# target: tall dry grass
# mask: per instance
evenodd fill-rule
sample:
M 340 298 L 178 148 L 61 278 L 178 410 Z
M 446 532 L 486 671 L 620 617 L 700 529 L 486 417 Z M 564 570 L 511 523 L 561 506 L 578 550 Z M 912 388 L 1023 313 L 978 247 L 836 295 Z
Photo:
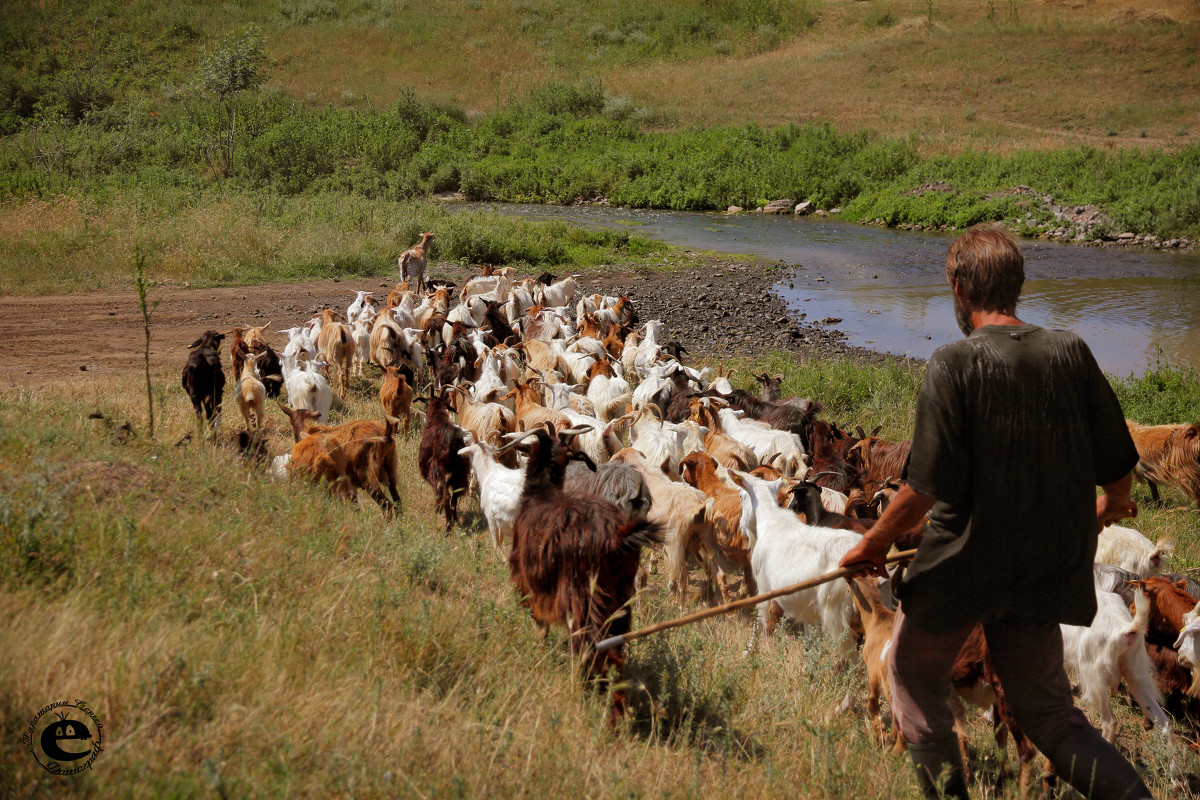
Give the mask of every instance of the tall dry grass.
M 81 379 L 57 388 L 10 389 L 0 397 L 0 630 L 0 795 L 14 798 L 47 796 L 392 797 L 496 796 L 917 797 L 908 762 L 871 744 L 862 710 L 836 711 L 847 692 L 862 696 L 862 666 L 839 664 L 836 643 L 819 634 L 780 633 L 748 660 L 740 656 L 750 633 L 746 616 L 723 617 L 636 643 L 629 648 L 632 712 L 616 733 L 605 729 L 606 699 L 575 684 L 561 630 L 544 642 L 513 594 L 503 559 L 492 549 L 472 500 L 463 526 L 444 536 L 415 467 L 417 438 L 399 441 L 404 512 L 390 525 L 369 500 L 355 508 L 303 483 L 275 483 L 258 467 L 241 464 L 229 445 L 172 445 L 192 425 L 190 407 L 173 373 L 154 376 L 162 397 L 159 440 L 150 442 L 139 429 L 144 404 L 134 375 Z M 104 723 L 105 748 L 90 774 L 52 781 L 19 746 L 20 731 L 47 701 L 86 698 Z M 883 408 L 891 433 L 902 436 L 917 375 L 848 364 L 788 365 L 788 388 L 822 384 L 845 420 L 872 423 Z M 1149 536 L 1175 535 L 1180 566 L 1200 562 L 1196 517 L 1173 497 L 1163 508 L 1145 508 L 1138 524 Z M 1119 699 L 1120 740 L 1164 797 L 1169 793 L 1168 756 L 1142 728 L 1142 715 Z M 994 790 L 999 760 L 987 726 L 977 715 L 970 731 L 976 796 L 1012 797 L 1014 787 Z M 657 576 L 639 600 L 637 623 L 669 618 L 679 610 Z M 377 383 L 359 382 L 333 420 L 378 416 Z M 270 450 L 284 453 L 291 445 L 282 413 L 269 411 Z M 746 365 L 774 370 L 781 358 Z M 225 425 L 239 424 L 229 402 Z

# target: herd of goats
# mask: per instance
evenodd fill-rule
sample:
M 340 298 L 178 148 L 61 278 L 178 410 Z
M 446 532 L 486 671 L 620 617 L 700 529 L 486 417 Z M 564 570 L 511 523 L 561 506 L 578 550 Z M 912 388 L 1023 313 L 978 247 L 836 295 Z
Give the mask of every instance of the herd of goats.
M 508 562 L 517 592 L 539 626 L 563 625 L 583 674 L 610 688 L 612 722 L 625 710 L 622 648 L 596 651 L 600 638 L 630 631 L 633 600 L 650 573 L 665 572 L 667 589 L 686 604 L 691 566 L 701 571 L 700 596 L 709 604 L 789 586 L 832 571 L 895 494 L 911 442 L 892 442 L 821 419 L 818 401 L 780 397 L 781 376 L 759 375 L 760 395 L 733 386 L 727 373 L 686 365 L 658 319 L 641 324 L 630 298 L 580 294 L 575 278 L 514 278 L 511 268 L 491 269 L 458 285 L 424 279 L 426 236 L 401 258 L 402 281 L 377 308 L 372 293 L 359 292 L 344 314 L 331 310 L 283 332 L 289 341 L 279 353 L 265 340 L 265 326 L 232 329 L 228 350 L 237 384 L 232 393 L 246 424 L 238 439 L 243 450 L 269 461 L 262 429 L 266 399 L 285 396 L 295 444 L 269 466 L 278 477 L 304 477 L 351 501 L 365 490 L 390 519 L 398 506 L 396 437 L 423 417 L 418 466 L 449 532 L 464 494 L 475 495 L 496 548 L 511 540 Z M 1090 627 L 1063 626 L 1066 664 L 1110 741 L 1118 731 L 1109 700 L 1122 683 L 1160 735 L 1170 739 L 1177 722 L 1191 741 L 1200 730 L 1200 585 L 1183 575 L 1161 575 L 1170 547 L 1129 528 L 1113 525 L 1101 533 L 1095 572 L 1099 611 Z M 843 637 L 846 658 L 860 645 L 868 676 L 867 709 L 875 736 L 886 741 L 879 700 L 888 693 L 885 655 L 895 610 L 886 582 L 837 580 L 760 605 L 753 627 L 771 630 L 782 617 Z M 1129 422 L 1141 457 L 1136 473 L 1158 498 L 1157 484 L 1171 483 L 1200 503 L 1200 425 L 1142 426 Z M 1020 755 L 1022 788 L 1027 787 L 1034 751 L 1011 717 L 979 634 L 963 648 L 953 678 L 960 698 L 992 707 L 1000 746 L 1011 732 Z M 194 343 L 182 377 L 200 425 L 215 436 L 226 381 L 219 356 L 225 334 L 209 330 Z M 328 424 L 335 394 L 344 395 L 352 378 L 373 374 L 382 369 L 381 418 Z M 898 550 L 918 545 L 924 531 L 919 525 L 897 543 Z

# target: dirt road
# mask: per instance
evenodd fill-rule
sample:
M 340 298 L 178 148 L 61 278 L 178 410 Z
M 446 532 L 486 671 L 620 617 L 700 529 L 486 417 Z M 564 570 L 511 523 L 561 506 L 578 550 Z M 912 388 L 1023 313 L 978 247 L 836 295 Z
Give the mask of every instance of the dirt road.
M 585 292 L 629 293 L 643 321 L 663 318 L 675 340 L 682 342 L 693 356 L 709 354 L 751 354 L 780 348 L 810 355 L 855 353 L 875 361 L 881 356 L 841 345 L 841 334 L 829 328 L 801 324 L 789 318 L 782 302 L 768 290 L 783 274 L 771 265 L 714 260 L 702 268 L 663 274 L 616 269 L 608 273 L 585 276 L 580 282 Z M 116 374 L 141 370 L 144 341 L 136 293 L 129 291 L 31 297 L 0 297 L 0 386 L 66 383 L 86 372 Z M 160 287 L 151 290 L 151 300 L 159 302 L 152 316 L 151 367 L 157 373 L 183 368 L 188 345 L 207 329 L 226 331 L 235 325 L 258 325 L 269 321 L 275 330 L 301 323 L 326 306 L 344 310 L 358 290 L 386 291 L 392 284 L 386 280 L 351 278 L 212 289 Z M 435 273 L 456 281 L 475 273 L 444 262 Z M 284 338 L 276 334 L 272 341 L 282 348 Z

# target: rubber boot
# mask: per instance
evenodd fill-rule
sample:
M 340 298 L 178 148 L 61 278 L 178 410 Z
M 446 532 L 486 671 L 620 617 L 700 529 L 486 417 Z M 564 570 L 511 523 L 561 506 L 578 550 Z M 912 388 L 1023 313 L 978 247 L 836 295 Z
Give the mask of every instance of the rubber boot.
M 953 738 L 943 742 L 917 745 L 909 744 L 908 749 L 917 773 L 918 781 L 924 797 L 928 800 L 940 800 L 940 798 L 954 798 L 958 800 L 967 800 L 968 794 L 961 754 L 957 739 Z

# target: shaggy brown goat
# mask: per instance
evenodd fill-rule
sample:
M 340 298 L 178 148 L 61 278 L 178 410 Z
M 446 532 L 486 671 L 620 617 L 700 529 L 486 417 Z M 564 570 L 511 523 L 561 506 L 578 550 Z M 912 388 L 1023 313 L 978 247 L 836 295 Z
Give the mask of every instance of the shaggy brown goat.
M 1127 424 L 1139 455 L 1139 461 L 1135 469 L 1135 476 L 1146 483 L 1150 489 L 1153 500 L 1159 500 L 1158 483 L 1171 483 L 1179 486 L 1190 499 L 1200 504 L 1200 423 L 1173 425 L 1143 426 L 1127 420 Z
M 544 631 L 556 624 L 568 628 L 571 653 L 579 660 L 586 679 L 602 679 L 615 672 L 611 688 L 610 726 L 625 712 L 626 696 L 620 685 L 624 662 L 622 646 L 597 654 L 593 648 L 604 636 L 625 634 L 632 628 L 629 604 L 634 595 L 642 548 L 663 540 L 659 527 L 643 519 L 631 520 L 617 506 L 603 498 L 564 492 L 562 487 L 568 460 L 588 458 L 567 448 L 565 440 L 582 431 L 570 428 L 555 436 L 553 424 L 530 431 L 505 447 L 512 448 L 528 437 L 525 487 L 514 524 L 512 549 L 509 559 L 511 576 L 521 600 Z
M 458 453 L 469 444 L 466 432 L 453 423 L 450 416 L 450 408 L 445 398 L 434 392 L 429 397 L 416 397 L 414 401 L 427 403 L 426 420 L 418 455 L 418 467 L 423 478 L 434 490 L 436 497 L 436 510 L 444 516 L 446 533 L 450 532 L 457 517 L 457 507 L 460 497 L 469 489 L 470 463 L 467 458 Z

